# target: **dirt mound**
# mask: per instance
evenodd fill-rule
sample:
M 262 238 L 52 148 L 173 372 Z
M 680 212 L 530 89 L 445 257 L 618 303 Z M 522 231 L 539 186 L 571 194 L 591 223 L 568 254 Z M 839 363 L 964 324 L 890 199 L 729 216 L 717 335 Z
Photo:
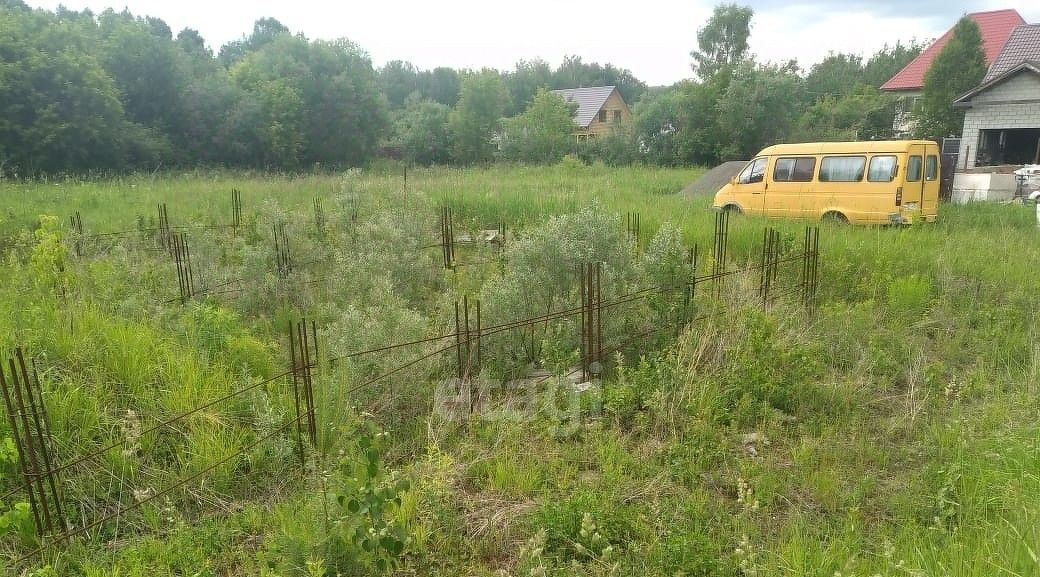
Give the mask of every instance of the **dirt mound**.
M 730 161 L 721 164 L 709 170 L 696 180 L 683 188 L 682 194 L 694 196 L 714 195 L 723 186 L 745 166 L 748 161 Z

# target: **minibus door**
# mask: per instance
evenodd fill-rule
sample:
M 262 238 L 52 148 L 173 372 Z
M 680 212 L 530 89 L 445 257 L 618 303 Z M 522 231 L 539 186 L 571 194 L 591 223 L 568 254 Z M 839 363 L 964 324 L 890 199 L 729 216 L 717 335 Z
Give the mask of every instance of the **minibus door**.
M 802 217 L 806 215 L 806 184 L 812 180 L 812 174 L 815 164 L 815 159 L 810 157 L 782 157 L 780 158 L 771 158 L 771 164 L 767 173 L 767 185 L 765 191 L 764 211 L 769 217 Z
M 744 211 L 754 214 L 761 214 L 764 208 L 764 193 L 767 187 L 766 176 L 768 157 L 758 157 L 749 163 L 734 180 L 733 191 L 733 197 Z
M 926 148 L 924 144 L 918 145 L 910 145 L 908 150 L 907 165 L 905 172 L 905 181 L 901 197 L 901 207 L 910 210 L 919 210 L 923 199 L 924 183 L 924 163 Z
M 925 162 L 922 202 L 921 206 L 922 210 L 922 217 L 934 217 L 937 213 L 941 182 L 941 158 L 936 148 L 930 146 L 931 150 L 926 151 Z

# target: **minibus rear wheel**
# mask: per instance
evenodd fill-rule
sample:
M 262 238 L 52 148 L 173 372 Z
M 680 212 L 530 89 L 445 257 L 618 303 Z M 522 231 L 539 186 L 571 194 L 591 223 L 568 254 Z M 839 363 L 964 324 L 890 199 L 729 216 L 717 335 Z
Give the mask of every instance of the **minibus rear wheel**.
M 840 212 L 831 211 L 824 214 L 822 218 L 823 222 L 828 222 L 836 224 L 848 224 L 848 218 Z

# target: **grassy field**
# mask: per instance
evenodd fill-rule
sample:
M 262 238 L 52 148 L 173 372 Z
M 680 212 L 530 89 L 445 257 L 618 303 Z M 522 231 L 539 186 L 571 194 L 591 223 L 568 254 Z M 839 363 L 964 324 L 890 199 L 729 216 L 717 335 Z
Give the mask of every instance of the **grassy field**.
M 799 262 L 781 267 L 772 304 L 762 306 L 757 271 L 732 275 L 716 300 L 705 286 L 685 305 L 682 292 L 660 291 L 604 314 L 604 378 L 586 390 L 553 380 L 510 386 L 533 369 L 564 376 L 579 362 L 578 319 L 554 318 L 487 337 L 481 346 L 480 405 L 472 415 L 442 410 L 443 390 L 459 362 L 451 339 L 355 356 L 350 353 L 454 333 L 454 302 L 480 299 L 485 328 L 576 306 L 580 262 L 603 262 L 606 301 L 710 271 L 715 218 L 708 199 L 676 195 L 700 171 L 560 166 L 549 168 L 440 169 L 279 177 L 240 174 L 142 175 L 101 182 L 0 183 L 1 361 L 21 347 L 36 360 L 56 463 L 67 464 L 57 483 L 73 538 L 38 537 L 28 510 L 10 425 L 0 425 L 0 559 L 10 575 L 202 575 L 333 576 L 337 575 L 988 576 L 1040 576 L 1040 281 L 1040 236 L 1032 209 L 1016 205 L 942 206 L 938 224 L 905 229 L 821 226 L 820 287 L 813 316 L 798 301 Z M 315 321 L 314 443 L 298 435 L 286 325 L 303 317 Z M 805 224 L 736 217 L 730 223 L 728 270 L 758 263 L 765 225 L 779 230 L 785 251 L 798 253 Z M 172 225 L 187 235 L 200 294 L 181 304 L 175 265 L 156 233 L 158 203 L 166 203 Z M 443 269 L 437 209 L 453 208 L 456 239 L 505 224 L 505 247 L 459 245 L 455 271 Z M 273 230 L 284 222 L 295 266 L 289 275 L 277 275 Z M 231 189 L 242 191 L 243 225 L 216 229 L 232 222 Z M 640 214 L 639 240 L 625 233 L 624 213 Z M 686 250 L 697 244 L 700 266 L 691 272 Z M 314 198 L 323 201 L 324 226 L 315 224 Z M 67 222 L 78 211 L 84 224 L 81 236 Z

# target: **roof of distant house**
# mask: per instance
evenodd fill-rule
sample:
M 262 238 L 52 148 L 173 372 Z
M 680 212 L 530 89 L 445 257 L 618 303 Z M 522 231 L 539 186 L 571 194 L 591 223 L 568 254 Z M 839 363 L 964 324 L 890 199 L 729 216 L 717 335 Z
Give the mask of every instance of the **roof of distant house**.
M 967 14 L 980 26 L 987 66 L 994 64 L 1014 30 L 1026 22 L 1014 8 L 994 11 Z M 882 90 L 896 91 L 901 90 L 915 90 L 923 87 L 925 74 L 935 59 L 953 35 L 953 27 L 934 42 L 898 73 L 881 86 Z
M 576 103 L 578 107 L 574 119 L 575 123 L 582 128 L 587 128 L 597 114 L 602 108 L 612 93 L 616 90 L 616 86 L 601 86 L 595 87 L 554 90 L 552 92 L 559 95 L 569 103 Z
M 999 56 L 990 67 L 981 84 L 985 84 L 1009 71 L 1024 62 L 1040 62 L 1040 24 L 1025 24 L 1019 26 L 1012 32 Z

